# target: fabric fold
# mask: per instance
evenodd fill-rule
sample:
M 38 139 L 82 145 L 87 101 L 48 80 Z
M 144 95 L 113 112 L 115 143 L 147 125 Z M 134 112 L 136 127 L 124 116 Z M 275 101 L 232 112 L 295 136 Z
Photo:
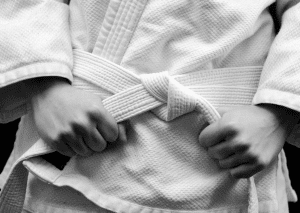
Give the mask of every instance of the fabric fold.
M 206 121 L 210 123 L 215 122 L 220 116 L 216 110 L 205 98 L 198 95 L 183 85 L 198 85 L 205 78 L 191 81 L 193 73 L 176 76 L 169 76 L 167 72 L 156 74 L 143 75 L 140 77 L 130 73 L 121 67 L 106 60 L 83 51 L 74 50 L 74 80 L 73 85 L 79 88 L 89 90 L 96 93 L 100 92 L 101 96 L 107 96 L 103 101 L 103 105 L 112 115 L 119 122 L 135 117 L 151 110 L 160 119 L 167 121 L 171 121 L 187 113 L 195 111 L 203 115 Z M 42 160 L 38 160 L 37 156 L 49 153 L 54 151 L 49 147 L 40 139 L 37 143 L 26 152 L 16 163 L 1 193 L 0 200 L 0 208 L 1 212 L 20 212 L 24 201 L 26 180 L 28 172 L 22 164 L 24 164 L 29 171 L 48 183 L 62 185 L 67 184 L 68 174 L 63 175 L 65 169 L 73 168 L 69 166 L 78 158 L 72 158 L 63 171 L 60 171 Z M 254 213 L 258 212 L 258 201 L 254 179 L 251 177 L 248 181 L 248 212 Z M 249 84 L 254 92 L 253 76 L 260 76 L 257 74 L 261 71 L 261 67 L 244 67 L 235 70 L 239 73 L 252 69 L 253 71 L 244 77 L 252 80 Z M 117 207 L 113 207 L 114 202 L 110 203 L 108 198 L 104 207 L 112 210 L 128 208 L 128 202 L 120 202 Z M 83 193 L 86 197 L 97 204 L 101 203 L 93 192 L 87 193 L 84 189 L 79 187 L 78 190 Z M 224 78 L 232 76 L 233 69 L 222 69 L 222 74 Z M 251 103 L 251 95 L 246 97 Z M 207 76 L 209 78 L 211 71 L 209 69 Z M 99 88 L 96 89 L 92 84 L 96 84 Z M 76 165 L 71 172 L 76 172 Z M 77 182 L 85 181 L 84 177 Z M 230 82 L 234 84 L 234 76 Z M 155 213 L 155 207 L 150 211 Z M 213 91 L 207 91 L 208 95 Z M 66 178 L 65 182 L 59 182 Z M 104 91 L 98 90 L 103 87 Z M 235 79 L 241 81 L 240 77 Z M 253 75 L 251 79 L 248 75 Z M 213 77 L 209 80 L 213 81 Z M 142 208 L 150 208 L 146 206 Z

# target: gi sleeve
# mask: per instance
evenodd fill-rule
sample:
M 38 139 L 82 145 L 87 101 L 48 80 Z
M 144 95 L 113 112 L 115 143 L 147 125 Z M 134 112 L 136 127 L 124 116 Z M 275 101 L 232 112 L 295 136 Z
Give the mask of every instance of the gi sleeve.
M 295 110 L 295 111 L 300 112 L 300 5 L 299 0 L 295 1 L 291 0 L 279 0 L 277 3 L 277 14 L 278 19 L 281 23 L 280 29 L 271 47 L 263 69 L 258 90 L 253 99 L 253 104 L 258 104 L 267 103 L 279 105 Z M 294 128 L 294 129 L 287 139 L 288 142 L 300 148 L 300 126 L 299 122 Z
M 0 3 L 0 99 L 0 123 L 8 122 L 21 116 L 28 111 L 26 95 L 18 83 L 26 79 L 47 76 L 57 76 L 65 78 L 72 82 L 72 50 L 69 26 L 69 7 L 61 0 L 1 0 Z

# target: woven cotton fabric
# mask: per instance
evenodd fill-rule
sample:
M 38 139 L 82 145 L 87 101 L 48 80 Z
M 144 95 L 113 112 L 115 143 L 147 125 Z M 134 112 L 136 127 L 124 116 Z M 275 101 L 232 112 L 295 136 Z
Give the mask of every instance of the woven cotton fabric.
M 298 14 L 299 6 L 285 7 L 290 1 L 280 1 L 280 8 L 288 8 L 282 12 L 282 31 L 275 37 L 272 19 L 267 8 L 273 1 L 269 0 L 239 1 L 235 0 L 227 1 L 209 0 L 205 1 L 113 0 L 100 1 L 92 0 L 74 0 L 68 5 L 55 1 L 35 1 L 25 2 L 3 1 L 8 6 L 1 18 L 6 21 L 12 18 L 16 22 L 28 14 L 40 14 L 39 19 L 33 18 L 24 24 L 23 40 L 19 36 L 8 39 L 7 34 L 0 34 L 2 40 L 9 39 L 12 45 L 2 44 L 9 54 L 25 54 L 21 51 L 29 51 L 25 58 L 1 56 L 6 63 L 1 70 L 2 86 L 28 78 L 51 75 L 68 78 L 77 87 L 101 95 L 104 99 L 109 97 L 121 97 L 109 103 L 124 103 L 124 111 L 114 111 L 115 104 L 107 105 L 112 113 L 116 112 L 120 119 L 126 114 L 126 106 L 142 107 L 144 103 L 136 96 L 135 102 L 127 103 L 121 96 L 112 96 L 132 85 L 141 95 L 152 93 L 151 106 L 148 111 L 130 118 L 129 140 L 128 144 L 115 144 L 104 152 L 88 158 L 73 157 L 63 171 L 59 171 L 52 166 L 37 157 L 24 162 L 25 167 L 32 173 L 28 181 L 24 207 L 27 211 L 38 212 L 42 211 L 57 212 L 102 212 L 106 209 L 117 212 L 248 212 L 274 212 L 280 203 L 277 199 L 277 193 L 288 194 L 290 200 L 296 200 L 295 195 L 286 176 L 287 190 L 276 191 L 277 172 L 283 173 L 286 166 L 281 157 L 264 171 L 255 176 L 254 181 L 243 180 L 235 181 L 225 172 L 220 170 L 215 162 L 210 159 L 198 140 L 198 136 L 209 120 L 204 113 L 219 107 L 267 103 L 279 104 L 299 111 L 300 107 L 298 77 L 299 53 L 296 47 L 299 42 Z M 34 157 L 35 146 L 39 140 L 29 111 L 23 118 L 17 138 L 15 149 L 7 167 L 22 156 Z M 122 82 L 107 88 L 97 85 L 115 65 L 139 79 L 122 77 L 115 82 Z M 159 78 L 151 79 L 152 74 L 161 74 L 175 78 L 172 96 L 162 86 L 154 87 Z M 190 97 L 191 91 L 208 102 L 200 113 L 195 111 L 194 95 Z M 2 121 L 13 119 L 18 108 L 9 107 L 1 111 Z M 21 41 L 27 41 L 36 48 L 23 47 Z M 197 72 L 190 78 L 180 80 L 180 75 L 189 75 Z M 29 28 L 38 33 L 33 38 L 28 32 Z M 96 75 L 98 69 L 104 69 L 103 75 Z M 1 174 L 4 183 L 9 174 Z M 249 189 L 255 187 L 256 194 L 249 193 Z M 16 26 L 12 25 L 10 31 L 15 32 Z M 256 76 L 257 67 L 262 68 Z M 47 59 L 51 64 L 42 64 Z M 27 112 L 23 110 L 18 116 Z M 144 87 L 149 90 L 138 90 Z

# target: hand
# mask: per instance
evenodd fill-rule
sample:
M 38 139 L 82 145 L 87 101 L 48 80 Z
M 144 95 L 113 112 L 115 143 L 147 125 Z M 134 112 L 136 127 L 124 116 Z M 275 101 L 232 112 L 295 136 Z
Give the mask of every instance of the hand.
M 199 140 L 201 144 L 206 147 L 210 156 L 218 161 L 220 168 L 227 169 L 234 178 L 248 178 L 267 167 L 279 154 L 285 142 L 285 140 L 292 126 L 297 120 L 296 112 L 293 111 L 286 108 L 274 105 L 260 105 L 256 106 L 246 106 L 229 109 L 218 109 L 221 115 L 221 119 L 214 123 L 208 126 L 200 133 Z
M 115 120 L 106 110 L 103 106 L 100 97 L 71 86 L 68 82 L 61 78 L 44 78 L 30 82 L 31 88 L 40 89 L 32 93 L 31 102 L 33 111 L 34 121 L 39 135 L 48 145 L 62 154 L 70 157 L 76 154 L 83 156 L 87 156 L 95 152 L 100 152 L 106 147 L 107 143 L 116 141 L 117 139 L 125 141 L 126 137 L 125 129 L 123 125 L 118 126 Z

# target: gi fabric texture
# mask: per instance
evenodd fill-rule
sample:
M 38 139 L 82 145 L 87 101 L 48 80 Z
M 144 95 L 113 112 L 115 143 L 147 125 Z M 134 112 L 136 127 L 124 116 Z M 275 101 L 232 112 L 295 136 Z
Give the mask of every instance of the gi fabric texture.
M 8 40 L 1 43 L 1 85 L 6 86 L 25 79 L 41 76 L 60 76 L 68 79 L 77 87 L 91 91 L 103 97 L 105 105 L 118 121 L 129 119 L 128 143 L 114 145 L 102 153 L 87 158 L 73 157 L 62 171 L 37 156 L 53 151 L 39 139 L 25 95 L 12 90 L 13 100 L 1 108 L 1 120 L 5 122 L 23 115 L 12 155 L 1 177 L 4 184 L 0 200 L 0 209 L 13 212 L 22 209 L 23 200 L 10 200 L 16 189 L 24 192 L 27 183 L 24 211 L 33 212 L 99 212 L 103 211 L 132 212 L 275 212 L 288 199 L 294 202 L 297 198 L 290 185 L 284 153 L 280 154 L 277 161 L 251 179 L 235 181 L 210 158 L 198 139 L 198 135 L 207 124 L 218 118 L 215 107 L 268 103 L 278 104 L 299 111 L 299 86 L 297 82 L 299 61 L 297 45 L 299 41 L 299 5 L 286 1 L 278 1 L 278 9 L 282 22 L 281 30 L 275 39 L 273 23 L 267 7 L 275 1 L 223 1 L 215 0 L 199 1 L 119 0 L 101 1 L 91 0 L 85 1 L 77 0 L 71 1 L 69 6 L 57 1 L 32 1 L 25 2 L 3 1 L 1 29 L 1 40 Z M 124 94 L 136 100 L 130 104 L 122 98 Z M 113 86 L 109 80 L 120 73 Z M 290 139 L 296 139 L 297 126 Z M 115 106 L 124 101 L 123 110 Z M 297 139 L 292 141 L 297 146 Z M 282 200 L 278 195 L 284 195 Z M 286 208 L 279 211 L 286 212 Z

